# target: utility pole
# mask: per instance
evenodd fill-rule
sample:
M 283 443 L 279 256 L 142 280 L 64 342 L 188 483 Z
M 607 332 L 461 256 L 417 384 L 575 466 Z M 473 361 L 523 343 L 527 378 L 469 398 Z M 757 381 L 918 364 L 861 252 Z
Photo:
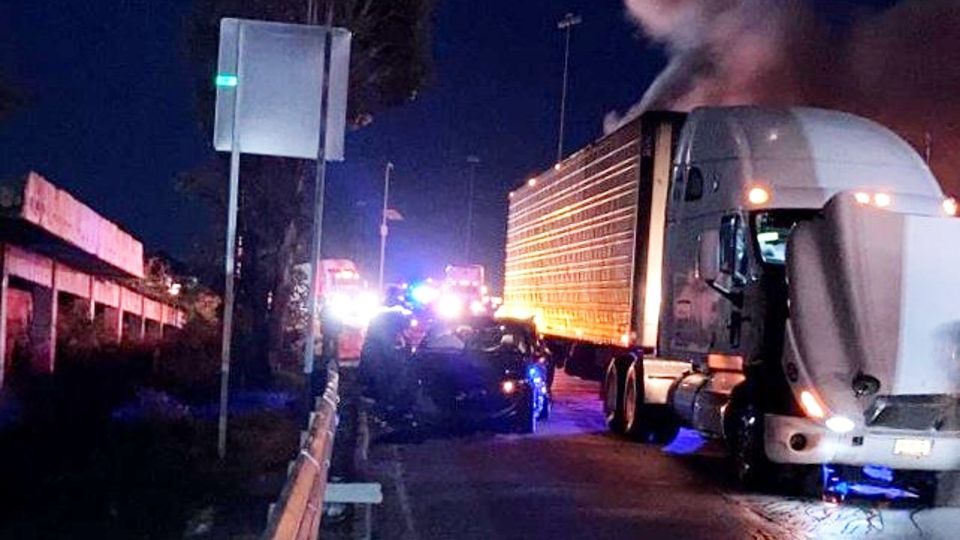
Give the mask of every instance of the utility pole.
M 472 262 L 472 238 L 473 226 L 474 204 L 474 194 L 477 169 L 481 161 L 477 156 L 471 155 L 465 159 L 470 166 L 468 206 L 466 229 L 466 240 L 465 244 L 466 258 L 464 262 L 468 264 Z
M 384 173 L 384 189 L 380 228 L 380 250 L 379 265 L 378 288 L 379 293 L 383 295 L 384 289 L 385 261 L 385 254 L 387 238 L 389 230 L 388 225 L 388 213 L 390 178 L 394 165 L 392 162 L 387 162 Z
M 558 29 L 565 31 L 565 47 L 563 71 L 563 77 L 560 110 L 559 130 L 557 154 L 557 165 L 562 161 L 564 154 L 564 144 L 565 122 L 569 75 L 570 46 L 573 27 L 582 23 L 582 18 L 571 13 L 567 13 L 565 17 L 558 22 Z

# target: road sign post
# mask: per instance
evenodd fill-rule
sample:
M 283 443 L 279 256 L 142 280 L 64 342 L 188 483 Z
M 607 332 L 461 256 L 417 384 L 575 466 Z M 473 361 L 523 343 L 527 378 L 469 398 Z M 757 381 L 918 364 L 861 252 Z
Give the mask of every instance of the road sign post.
M 217 94 L 213 146 L 219 151 L 230 151 L 231 157 L 225 265 L 225 281 L 221 369 L 220 407 L 218 423 L 218 455 L 225 457 L 229 396 L 229 382 L 234 294 L 237 205 L 241 153 L 245 153 L 318 160 L 318 181 L 322 181 L 325 160 L 343 160 L 344 134 L 351 34 L 347 30 L 330 26 L 300 25 L 226 18 L 221 21 L 218 71 L 215 79 Z M 313 367 L 312 356 L 304 369 L 309 375 Z M 310 262 L 315 275 L 317 260 Z M 315 309 L 310 312 L 312 322 L 315 316 Z M 317 293 L 313 287 L 311 298 Z M 313 241 L 319 245 L 319 236 Z

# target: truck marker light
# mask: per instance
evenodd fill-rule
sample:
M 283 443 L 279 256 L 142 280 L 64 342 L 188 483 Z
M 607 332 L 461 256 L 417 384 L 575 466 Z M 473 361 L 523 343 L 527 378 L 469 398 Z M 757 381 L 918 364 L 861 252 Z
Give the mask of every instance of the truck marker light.
M 874 195 L 874 203 L 877 207 L 882 208 L 889 207 L 892 203 L 892 198 L 889 194 L 883 193 L 878 193 Z
M 748 200 L 751 204 L 758 205 L 764 204 L 770 201 L 770 193 L 765 189 L 761 187 L 753 187 L 748 193 Z
M 855 201 L 863 205 L 869 204 L 871 200 L 870 194 L 863 192 L 858 192 L 854 194 Z
M 836 433 L 843 434 L 850 432 L 855 428 L 855 424 L 851 419 L 841 416 L 834 416 L 826 420 L 825 425 L 832 431 Z
M 537 184 L 537 180 L 536 178 L 532 178 L 527 181 L 528 186 L 533 187 L 535 187 Z
M 944 200 L 942 204 L 943 210 L 946 215 L 951 216 L 957 216 L 958 212 L 958 203 L 956 199 L 951 197 Z
M 238 76 L 233 74 L 225 73 L 215 75 L 214 83 L 216 87 L 222 87 L 230 88 L 238 86 Z
M 807 415 L 812 418 L 822 418 L 825 416 L 824 409 L 817 398 L 809 391 L 803 390 L 800 396 L 801 405 Z

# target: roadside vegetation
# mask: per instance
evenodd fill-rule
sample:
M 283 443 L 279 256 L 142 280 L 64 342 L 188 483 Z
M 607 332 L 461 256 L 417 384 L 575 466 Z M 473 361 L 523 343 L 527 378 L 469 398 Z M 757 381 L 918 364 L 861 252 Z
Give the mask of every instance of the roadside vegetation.
M 275 499 L 286 476 L 286 462 L 296 452 L 301 421 L 295 389 L 275 385 L 256 391 L 234 391 L 231 396 L 229 454 L 223 462 L 216 456 L 217 376 L 219 365 L 219 332 L 214 324 L 195 319 L 173 339 L 155 343 L 88 347 L 90 342 L 63 336 L 55 375 L 17 374 L 0 398 L 0 518 L 0 538 L 216 538 L 255 537 L 263 528 L 269 503 Z

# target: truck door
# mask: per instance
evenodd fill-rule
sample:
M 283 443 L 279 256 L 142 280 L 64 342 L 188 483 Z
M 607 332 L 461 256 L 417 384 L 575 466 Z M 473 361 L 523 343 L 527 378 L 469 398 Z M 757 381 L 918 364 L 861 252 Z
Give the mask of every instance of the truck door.
M 745 323 L 751 318 L 745 313 L 746 308 L 744 299 L 748 278 L 748 237 L 744 220 L 739 213 L 732 213 L 723 216 L 720 221 L 718 238 L 719 242 L 718 265 L 719 272 L 711 286 L 713 294 L 719 298 L 716 315 L 709 329 L 713 345 L 711 352 L 730 353 L 740 352 L 744 336 Z
M 667 254 L 664 282 L 666 292 L 660 341 L 663 351 L 667 354 L 696 359 L 705 357 L 713 345 L 710 333 L 716 299 L 706 282 L 698 276 L 698 249 L 702 232 L 711 228 L 715 229 L 719 216 L 705 202 L 706 182 L 704 172 L 699 166 L 679 166 L 675 173 L 674 190 L 671 202 L 672 207 L 667 227 Z

